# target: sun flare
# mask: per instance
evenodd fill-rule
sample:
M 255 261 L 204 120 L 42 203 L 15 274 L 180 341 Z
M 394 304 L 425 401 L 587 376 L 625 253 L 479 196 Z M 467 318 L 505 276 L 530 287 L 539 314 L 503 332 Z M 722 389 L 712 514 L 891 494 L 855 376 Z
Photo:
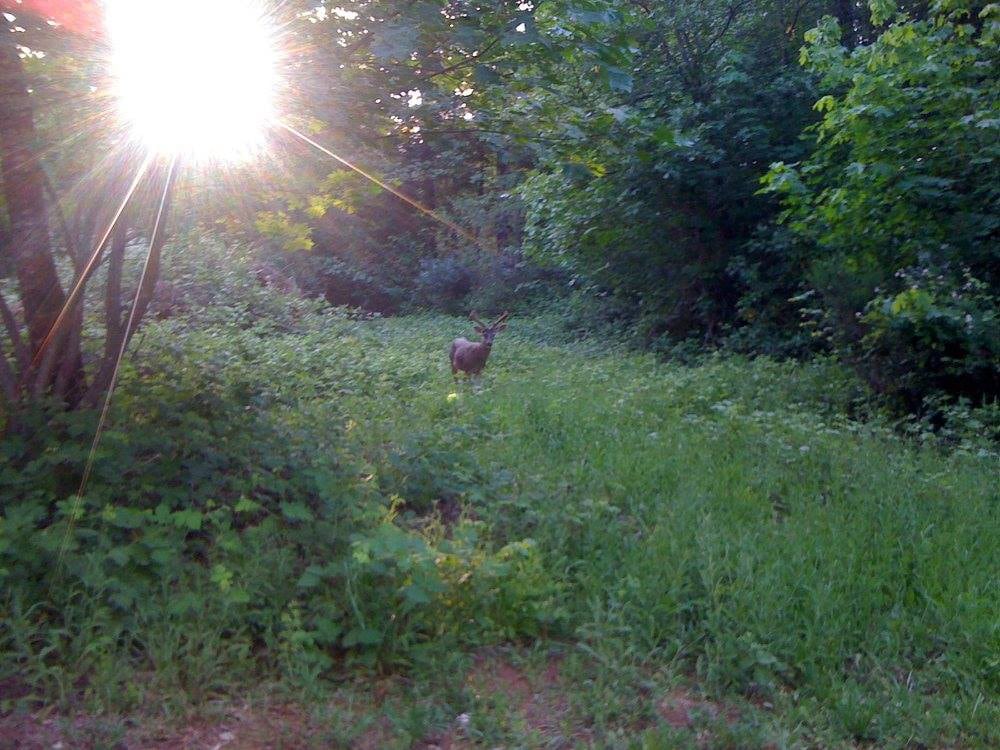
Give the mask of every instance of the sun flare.
M 275 33 L 260 5 L 252 0 L 174 0 L 169 4 L 147 0 L 108 0 L 107 17 L 112 41 L 113 71 L 121 114 L 142 141 L 155 152 L 197 160 L 235 161 L 252 154 L 263 145 L 268 125 L 273 118 L 278 82 Z

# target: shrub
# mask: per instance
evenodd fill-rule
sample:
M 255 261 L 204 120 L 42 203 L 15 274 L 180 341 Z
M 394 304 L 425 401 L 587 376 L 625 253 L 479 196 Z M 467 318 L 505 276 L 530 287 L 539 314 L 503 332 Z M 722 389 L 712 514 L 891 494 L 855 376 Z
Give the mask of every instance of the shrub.
M 478 283 L 478 274 L 467 264 L 458 258 L 452 257 L 426 259 L 421 261 L 419 274 L 416 281 L 417 301 L 424 306 L 454 313 L 461 312 L 462 302 Z
M 86 488 L 77 495 L 97 415 L 38 409 L 0 443 L 0 580 L 0 680 L 13 679 L 36 699 L 78 696 L 73 684 L 85 679 L 84 697 L 104 706 L 143 700 L 143 688 L 124 689 L 139 668 L 154 673 L 145 688 L 200 701 L 256 674 L 284 674 L 298 680 L 314 680 L 345 657 L 383 666 L 409 664 L 417 650 L 536 634 L 546 622 L 552 588 L 540 571 L 541 556 L 529 541 L 496 544 L 469 520 L 451 519 L 447 529 L 435 520 L 435 499 L 449 481 L 460 507 L 471 483 L 410 451 L 403 440 L 383 455 L 366 456 L 350 433 L 354 427 L 339 405 L 359 394 L 370 398 L 367 409 L 378 407 L 377 390 L 407 377 L 405 363 L 387 346 L 376 363 L 368 358 L 352 319 L 309 301 L 260 286 L 244 262 L 210 247 L 202 253 L 178 254 L 168 275 L 192 301 L 184 314 L 145 326 L 123 365 L 120 388 Z M 424 442 L 447 444 L 450 436 L 430 434 Z M 392 456 L 409 456 L 411 463 L 394 466 Z
M 867 329 L 860 346 L 868 381 L 908 412 L 924 413 L 931 403 L 943 404 L 933 394 L 944 394 L 951 400 L 962 398 L 978 403 L 993 402 L 1000 397 L 1000 300 L 981 282 L 967 274 L 960 281 L 926 268 L 901 273 L 907 287 L 898 293 L 879 295 L 869 303 L 862 320 Z
M 786 227 L 798 238 L 791 255 L 805 268 L 805 280 L 836 346 L 858 366 L 896 409 L 921 411 L 923 402 L 969 398 L 975 403 L 996 398 L 999 343 L 995 310 L 998 297 L 997 229 L 1000 225 L 998 79 L 984 72 L 997 67 L 998 7 L 978 0 L 932 3 L 926 18 L 894 15 L 895 3 L 873 3 L 874 20 L 885 28 L 870 42 L 850 51 L 841 45 L 841 30 L 833 19 L 827 18 L 808 34 L 801 60 L 819 76 L 824 95 L 815 104 L 823 119 L 815 129 L 813 154 L 799 164 L 776 163 L 764 180 L 768 189 L 783 195 Z

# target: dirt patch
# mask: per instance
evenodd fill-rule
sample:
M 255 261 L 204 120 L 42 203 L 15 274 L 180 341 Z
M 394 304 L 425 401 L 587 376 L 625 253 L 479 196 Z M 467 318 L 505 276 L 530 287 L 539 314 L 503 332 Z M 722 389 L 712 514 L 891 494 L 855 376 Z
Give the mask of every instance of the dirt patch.
M 165 723 L 150 715 L 130 717 L 56 716 L 49 710 L 0 715 L 0 750 L 89 750 L 94 747 L 121 750 L 255 750 L 347 747 L 359 750 L 381 750 L 403 740 L 390 717 L 411 699 L 396 679 L 367 681 L 330 697 L 327 703 L 301 706 L 293 703 L 252 702 L 222 707 L 215 714 L 181 723 Z M 523 660 L 505 649 L 479 651 L 465 677 L 456 676 L 473 699 L 467 713 L 452 718 L 447 726 L 411 745 L 422 750 L 466 750 L 509 742 L 554 748 L 591 747 L 599 737 L 590 717 L 569 699 L 575 688 L 564 672 L 562 659 L 556 655 L 541 661 Z M 645 694 L 661 721 L 676 730 L 690 734 L 698 747 L 710 747 L 721 728 L 739 724 L 740 712 L 732 706 L 704 698 L 692 685 L 683 685 L 657 696 L 651 691 Z M 624 719 L 620 730 L 636 737 L 653 728 L 657 721 L 647 714 L 643 719 Z
M 20 715 L 16 714 L 0 718 L 0 750 L 13 750 L 18 747 L 27 750 L 38 750 L 51 748 L 59 739 L 59 734 L 55 727 L 47 727 L 41 722 L 29 715 Z
M 466 681 L 475 695 L 489 696 L 493 700 L 500 699 L 508 704 L 514 717 L 529 732 L 543 738 L 548 747 L 575 746 L 589 743 L 592 739 L 590 730 L 572 712 L 560 670 L 561 658 L 550 657 L 542 670 L 527 671 L 498 656 L 479 655 Z
M 441 522 L 445 527 L 449 536 L 453 527 L 457 524 L 461 517 L 463 511 L 463 507 L 460 501 L 457 497 L 441 497 L 436 502 L 434 508 L 440 518 Z
M 676 688 L 656 704 L 657 712 L 665 722 L 675 729 L 690 729 L 702 720 L 714 721 L 723 720 L 731 724 L 739 720 L 739 713 L 733 708 L 699 697 L 689 690 L 684 688 Z
M 117 720 L 82 716 L 56 719 L 44 718 L 39 714 L 16 714 L 0 717 L 0 750 L 87 750 L 91 748 L 113 748 L 117 750 L 261 750 L 275 748 L 295 750 L 322 746 L 319 736 L 303 712 L 296 707 L 278 705 L 274 706 L 232 709 L 219 721 L 193 721 L 184 726 L 157 726 L 155 722 L 145 722 L 140 726 L 129 726 Z

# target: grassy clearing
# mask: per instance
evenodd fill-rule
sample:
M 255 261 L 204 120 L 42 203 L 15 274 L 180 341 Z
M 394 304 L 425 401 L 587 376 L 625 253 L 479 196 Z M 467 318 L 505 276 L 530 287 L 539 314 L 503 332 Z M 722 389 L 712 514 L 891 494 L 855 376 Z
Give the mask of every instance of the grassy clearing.
M 480 383 L 453 383 L 445 359 L 450 337 L 466 333 L 462 321 L 437 317 L 368 321 L 309 316 L 302 323 L 235 330 L 227 324 L 192 330 L 177 322 L 152 327 L 123 384 L 116 427 L 109 438 L 53 600 L 39 600 L 66 517 L 45 527 L 23 501 L 6 506 L 2 540 L 6 577 L 3 677 L 21 684 L 4 711 L 60 700 L 64 711 L 142 712 L 154 701 L 182 715 L 254 690 L 272 708 L 285 699 L 299 706 L 303 745 L 404 746 L 427 740 L 450 746 L 759 746 L 985 746 L 1000 742 L 1000 478 L 996 456 L 925 449 L 842 417 L 855 395 L 852 381 L 834 367 L 719 358 L 694 367 L 667 365 L 590 342 L 559 341 L 555 319 L 513 321 Z M 140 460 L 162 468 L 137 471 Z
M 996 726 L 997 655 L 1000 651 L 999 551 L 996 463 L 911 448 L 885 433 L 836 418 L 851 387 L 828 368 L 721 359 L 695 368 L 658 367 L 651 359 L 540 345 L 530 333 L 501 342 L 481 391 L 466 386 L 453 391 L 423 346 L 441 326 L 438 321 L 408 322 L 373 330 L 375 338 L 408 326 L 396 370 L 428 372 L 425 381 L 387 388 L 377 397 L 386 415 L 361 433 L 367 448 L 431 430 L 430 443 L 445 442 L 455 462 L 466 453 L 482 476 L 511 483 L 495 502 L 478 503 L 471 492 L 471 509 L 504 538 L 531 537 L 544 552 L 546 568 L 561 587 L 560 613 L 575 638 L 602 665 L 677 664 L 714 690 L 735 690 L 781 704 L 792 720 L 860 740 L 885 741 L 891 737 L 932 744 L 969 726 Z M 622 706 L 595 702 L 594 722 L 612 724 Z M 451 469 L 446 458 L 438 468 L 445 477 Z

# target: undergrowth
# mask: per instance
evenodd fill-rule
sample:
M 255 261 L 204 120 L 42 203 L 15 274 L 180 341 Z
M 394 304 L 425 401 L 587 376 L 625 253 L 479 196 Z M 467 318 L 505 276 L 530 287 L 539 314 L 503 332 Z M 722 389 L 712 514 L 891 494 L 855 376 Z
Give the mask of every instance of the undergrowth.
M 648 690 L 660 680 L 688 680 L 719 700 L 740 700 L 767 719 L 732 746 L 770 742 L 788 746 L 869 743 L 887 746 L 986 745 L 1000 741 L 1000 484 L 996 454 L 980 446 L 948 451 L 901 438 L 876 420 L 863 424 L 844 416 L 858 405 L 857 385 L 837 365 L 714 357 L 693 366 L 665 365 L 595 340 L 561 338 L 555 318 L 513 319 L 480 383 L 453 382 L 445 358 L 450 338 L 467 333 L 464 322 L 446 317 L 357 320 L 298 300 L 264 317 L 225 305 L 205 323 L 197 310 L 149 325 L 125 366 L 111 421 L 86 492 L 74 497 L 95 416 L 38 412 L 34 427 L 1 442 L 0 489 L 0 679 L 6 687 L 0 712 L 54 703 L 64 711 L 136 712 L 157 704 L 181 713 L 257 684 L 278 684 L 319 697 L 350 675 L 404 674 L 427 690 L 409 708 L 417 725 L 434 727 L 478 701 L 448 684 L 456 655 L 506 643 L 525 650 L 556 643 L 581 670 L 571 700 L 597 744 L 673 742 L 651 711 Z M 479 712 L 480 741 L 519 742 L 494 731 Z

